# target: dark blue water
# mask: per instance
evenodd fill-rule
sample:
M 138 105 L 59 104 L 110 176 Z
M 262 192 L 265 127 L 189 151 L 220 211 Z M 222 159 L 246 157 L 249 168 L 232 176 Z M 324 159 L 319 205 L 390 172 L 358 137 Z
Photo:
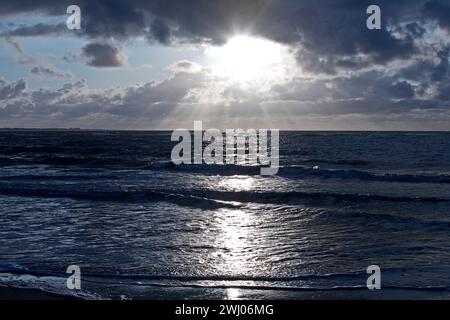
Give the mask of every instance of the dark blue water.
M 285 298 L 289 299 L 342 298 L 450 298 L 450 133 L 347 133 L 281 132 L 280 137 L 280 170 L 277 176 L 261 177 L 259 168 L 240 165 L 173 165 L 170 161 L 171 148 L 170 132 L 2 131 L 0 137 L 0 284 L 18 287 L 33 288 L 90 298 Z M 79 265 L 82 273 L 82 291 L 71 291 L 66 288 L 66 267 L 73 264 Z M 382 290 L 371 291 L 366 288 L 366 267 L 378 264 L 382 271 Z

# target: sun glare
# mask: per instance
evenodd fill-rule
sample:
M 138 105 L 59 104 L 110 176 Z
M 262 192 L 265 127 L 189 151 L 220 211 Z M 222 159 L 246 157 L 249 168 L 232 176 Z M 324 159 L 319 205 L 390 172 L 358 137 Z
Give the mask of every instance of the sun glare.
M 265 39 L 241 35 L 233 37 L 223 47 L 212 47 L 208 48 L 206 53 L 213 59 L 214 66 L 217 72 L 228 77 L 233 80 L 242 81 L 249 81 L 267 77 L 276 78 L 281 76 L 285 68 L 285 59 L 288 53 L 286 48 L 282 45 Z

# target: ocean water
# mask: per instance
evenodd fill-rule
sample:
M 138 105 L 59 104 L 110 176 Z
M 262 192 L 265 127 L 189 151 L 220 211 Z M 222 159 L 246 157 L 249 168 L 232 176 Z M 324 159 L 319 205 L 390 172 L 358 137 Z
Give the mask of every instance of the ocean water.
M 0 285 L 22 288 L 37 288 L 45 291 L 88 298 L 138 299 L 383 299 L 450 298 L 450 133 L 342 132 L 280 132 L 280 170 L 276 176 L 259 176 L 259 168 L 242 165 L 173 165 L 170 161 L 171 148 L 170 132 L 52 131 L 10 131 L 0 131 Z M 81 266 L 81 290 L 66 289 L 66 268 L 70 265 Z M 377 264 L 381 269 L 381 290 L 368 290 L 366 267 Z

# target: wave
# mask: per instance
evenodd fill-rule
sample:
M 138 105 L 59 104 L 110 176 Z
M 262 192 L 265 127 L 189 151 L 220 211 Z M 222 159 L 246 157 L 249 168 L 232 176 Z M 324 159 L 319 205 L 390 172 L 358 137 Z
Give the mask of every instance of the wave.
M 254 191 L 250 192 L 246 191 L 233 192 L 229 191 L 216 191 L 210 190 L 208 191 L 202 191 L 207 196 L 215 199 L 244 202 L 269 203 L 285 203 L 291 201 L 299 200 L 319 202 L 323 200 L 327 202 L 331 200 L 337 202 L 343 201 L 348 202 L 373 201 L 400 202 L 429 202 L 433 203 L 438 202 L 449 202 L 450 200 L 445 198 L 429 197 L 390 196 L 373 194 L 358 194 L 326 192 L 304 192 L 300 191 L 280 192 L 260 192 Z
M 213 164 L 209 165 L 205 164 L 184 164 L 176 165 L 170 161 L 159 161 L 150 163 L 148 169 L 155 170 L 167 170 L 184 172 L 189 173 L 200 173 L 204 175 L 219 175 L 223 176 L 242 175 L 259 175 L 261 166 L 259 165 L 247 165 L 225 164 L 222 165 L 218 164 Z
M 78 156 L 41 156 L 35 158 L 30 161 L 34 164 L 43 164 L 57 166 L 78 166 L 93 167 L 116 168 L 139 168 L 143 169 L 148 167 L 149 162 L 145 160 L 141 159 L 137 159 L 121 157 L 122 158 L 110 157 Z
M 190 165 L 186 164 L 176 165 L 170 161 L 160 161 L 150 160 L 140 157 L 126 156 L 120 157 L 116 156 L 86 155 L 48 155 L 44 154 L 31 157 L 12 158 L 4 157 L 0 157 L 0 166 L 29 165 L 48 165 L 60 167 L 102 168 L 107 169 L 132 169 L 162 171 L 170 171 L 206 175 L 218 175 L 222 176 L 243 175 L 255 176 L 260 175 L 262 165 L 216 164 L 210 165 L 204 164 Z M 277 176 L 289 179 L 302 179 L 317 178 L 323 180 L 331 179 L 338 180 L 354 180 L 388 182 L 413 183 L 438 183 L 445 184 L 450 183 L 450 175 L 443 174 L 431 175 L 417 174 L 419 175 L 389 173 L 379 174 L 361 170 L 351 169 L 316 169 L 299 165 L 280 166 Z M 368 162 L 361 160 L 329 160 L 311 159 L 303 162 L 312 163 L 326 163 L 340 165 L 344 164 L 358 166 L 366 166 Z
M 389 182 L 422 183 L 450 183 L 450 175 L 422 175 L 392 174 L 388 173 L 384 174 L 378 174 L 357 170 L 335 169 L 315 169 L 302 166 L 293 165 L 291 166 L 281 166 L 276 176 L 295 179 L 302 178 L 318 178 L 323 179 L 354 180 Z M 219 175 L 223 176 L 238 175 L 260 175 L 260 170 L 262 166 L 258 165 L 243 165 L 225 164 L 221 165 L 217 164 L 209 165 L 205 164 L 191 165 L 184 164 L 176 165 L 169 161 L 162 161 L 150 163 L 148 168 L 152 170 L 165 170 L 178 171 L 190 173 L 199 173 L 205 175 Z
M 419 175 L 397 174 L 386 173 L 384 174 L 377 174 L 364 171 L 356 170 L 332 169 L 322 169 L 316 170 L 311 168 L 307 168 L 294 166 L 280 168 L 280 175 L 290 177 L 288 176 L 299 178 L 309 178 L 316 177 L 322 179 L 356 180 L 387 182 L 418 183 L 450 183 L 450 175 Z
M 33 290 L 39 291 L 50 295 L 68 299 L 87 299 L 92 300 L 101 298 L 98 294 L 92 293 L 85 290 L 69 290 L 66 285 L 67 277 L 69 275 L 65 274 L 64 276 L 50 273 L 43 275 L 38 275 L 24 267 L 16 264 L 2 264 L 0 267 L 0 286 L 9 288 Z
M 158 280 L 181 281 L 187 282 L 194 281 L 256 281 L 279 282 L 296 281 L 300 280 L 323 279 L 353 277 L 368 274 L 364 271 L 350 271 L 352 272 L 339 273 L 311 274 L 288 276 L 270 276 L 238 275 L 159 275 L 137 274 L 119 274 L 115 272 L 107 273 L 83 272 L 83 275 L 90 277 L 101 278 L 110 278 L 136 280 Z M 42 270 L 33 270 L 19 264 L 13 263 L 4 263 L 0 265 L 0 273 L 27 274 L 35 276 L 61 276 L 66 277 L 67 273 Z M 404 270 L 392 268 L 388 270 Z
M 322 164 L 345 165 L 356 166 L 366 166 L 370 164 L 370 162 L 365 160 L 335 160 L 315 159 L 308 159 L 301 162 L 305 163 Z
M 60 185 L 46 185 L 38 184 L 22 185 L 15 183 L 0 183 L 0 194 L 10 196 L 49 198 L 70 198 L 93 201 L 145 202 L 154 202 L 163 201 L 175 203 L 183 206 L 217 208 L 225 207 L 234 208 L 246 203 L 283 204 L 292 202 L 314 203 L 340 203 L 344 202 L 353 203 L 371 201 L 418 203 L 448 203 L 450 199 L 434 197 L 391 196 L 375 194 L 360 194 L 324 192 L 311 192 L 295 191 L 281 192 L 271 191 L 267 192 L 253 191 L 223 191 L 195 189 L 183 190 L 172 190 L 137 188 L 119 188 L 111 190 L 90 188 L 85 185 L 72 186 Z
M 231 276 L 223 275 L 201 276 L 192 276 L 121 274 L 112 273 L 108 274 L 90 273 L 83 272 L 83 282 L 94 284 L 99 293 L 93 293 L 85 291 L 70 291 L 65 286 L 67 274 L 59 272 L 31 270 L 19 265 L 9 264 L 2 264 L 0 268 L 0 284 L 18 288 L 36 289 L 55 294 L 65 295 L 69 297 L 74 295 L 78 298 L 87 299 L 101 299 L 102 289 L 106 292 L 112 287 L 118 284 L 127 286 L 127 292 L 132 293 L 134 287 L 150 287 L 216 289 L 230 289 L 284 291 L 333 291 L 366 290 L 365 279 L 367 275 L 365 271 L 358 271 L 345 273 L 313 274 L 290 276 Z M 428 285 L 424 286 L 416 285 L 384 284 L 382 289 L 424 291 L 450 291 L 450 285 Z M 361 280 L 363 284 L 346 284 L 329 282 L 328 285 L 316 283 L 313 280 L 338 280 L 345 277 L 341 281 Z M 294 281 L 310 281 L 306 284 L 300 285 Z M 394 269 L 388 270 L 384 272 L 399 271 Z
M 10 196 L 32 197 L 45 198 L 71 198 L 80 200 L 97 201 L 111 201 L 139 203 L 146 202 L 156 202 L 163 201 L 177 204 L 181 206 L 212 209 L 223 208 L 235 208 L 240 205 L 235 201 L 223 201 L 219 199 L 214 199 L 192 194 L 187 194 L 175 193 L 168 191 L 143 189 L 145 190 L 110 190 L 68 189 L 62 186 L 60 187 L 48 188 L 30 187 L 11 185 L 0 185 L 0 194 Z
M 323 286 L 313 286 L 309 285 L 301 286 L 290 286 L 284 285 L 280 286 L 268 285 L 234 285 L 218 284 L 214 285 L 200 284 L 187 284 L 181 285 L 154 283 L 145 285 L 150 286 L 177 288 L 179 287 L 218 289 L 230 289 L 253 290 L 286 291 L 337 291 L 360 290 L 368 291 L 368 290 L 366 285 L 339 285 L 327 287 Z M 441 285 L 431 286 L 413 286 L 391 285 L 383 285 L 382 289 L 421 291 L 450 291 L 450 286 Z
M 388 213 L 375 213 L 345 211 L 344 214 L 331 210 L 321 211 L 321 217 L 329 223 L 333 221 L 340 220 L 345 222 L 352 221 L 352 225 L 356 225 L 360 224 L 365 226 L 377 224 L 384 228 L 399 230 L 405 229 L 431 232 L 436 232 L 440 231 L 447 232 L 450 230 L 450 222 L 445 220 L 429 219 L 425 217 L 418 217 L 399 215 Z M 387 254 L 387 250 L 391 250 L 397 254 L 402 250 L 406 250 L 410 252 L 415 251 L 421 251 L 432 250 L 437 249 L 431 245 L 419 245 L 413 246 L 412 244 L 407 246 L 384 249 L 384 253 Z
M 85 156 L 75 155 L 77 156 L 65 155 L 37 155 L 39 156 L 15 158 L 0 157 L 0 166 L 29 165 L 49 165 L 57 167 L 75 167 L 94 168 L 119 169 L 123 168 L 146 169 L 149 167 L 149 161 L 144 159 L 136 159 L 129 157 L 105 157 Z

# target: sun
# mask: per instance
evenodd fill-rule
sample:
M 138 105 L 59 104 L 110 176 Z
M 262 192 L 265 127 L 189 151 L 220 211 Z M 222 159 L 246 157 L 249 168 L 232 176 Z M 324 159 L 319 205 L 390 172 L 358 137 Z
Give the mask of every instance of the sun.
M 233 36 L 225 45 L 218 47 L 209 47 L 206 52 L 212 59 L 215 71 L 226 76 L 233 80 L 240 81 L 251 81 L 264 78 L 276 78 L 282 75 L 285 68 L 285 63 L 287 54 L 287 49 L 282 45 L 266 39 L 244 35 Z

